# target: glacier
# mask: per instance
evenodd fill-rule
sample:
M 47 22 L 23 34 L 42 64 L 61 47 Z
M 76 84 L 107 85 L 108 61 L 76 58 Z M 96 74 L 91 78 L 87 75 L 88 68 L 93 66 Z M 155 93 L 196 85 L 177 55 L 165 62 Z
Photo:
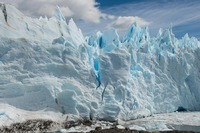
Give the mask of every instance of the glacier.
M 140 27 L 135 23 L 130 26 L 122 38 L 115 29 L 111 29 L 86 36 L 85 37 L 72 19 L 67 23 L 58 6 L 52 18 L 42 17 L 38 19 L 28 17 L 23 14 L 12 5 L 1 3 L 0 6 L 0 70 L 0 103 L 5 103 L 20 109 L 31 111 L 37 111 L 42 110 L 59 112 L 87 119 L 113 121 L 121 120 L 126 121 L 145 117 L 154 114 L 174 112 L 180 107 L 184 108 L 191 111 L 200 111 L 200 43 L 197 39 L 186 34 L 182 39 L 177 39 L 173 33 L 171 28 L 164 30 L 160 29 L 156 37 L 151 37 L 149 32 L 148 27 Z

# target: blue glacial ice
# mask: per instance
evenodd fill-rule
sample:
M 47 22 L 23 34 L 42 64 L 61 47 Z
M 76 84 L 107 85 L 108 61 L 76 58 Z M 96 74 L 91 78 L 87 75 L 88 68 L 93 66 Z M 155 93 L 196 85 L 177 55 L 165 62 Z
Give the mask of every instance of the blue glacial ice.
M 200 42 L 195 38 L 190 38 L 187 33 L 182 39 L 177 39 L 173 33 L 171 28 L 163 30 L 161 29 L 155 37 L 150 37 L 148 27 L 140 27 L 136 24 L 131 25 L 123 37 L 120 37 L 115 29 L 111 29 L 84 37 L 81 31 L 71 19 L 67 24 L 58 6 L 54 17 L 35 19 L 26 16 L 20 12 L 13 6 L 5 4 L 8 18 L 6 23 L 2 10 L 0 13 L 0 92 L 0 102 L 9 104 L 15 107 L 26 110 L 35 111 L 46 109 L 47 110 L 59 111 L 66 114 L 71 114 L 83 118 L 114 121 L 119 119 L 124 120 L 136 119 L 158 113 L 173 112 L 182 107 L 192 111 L 200 110 Z M 1 3 L 0 7 L 4 7 Z

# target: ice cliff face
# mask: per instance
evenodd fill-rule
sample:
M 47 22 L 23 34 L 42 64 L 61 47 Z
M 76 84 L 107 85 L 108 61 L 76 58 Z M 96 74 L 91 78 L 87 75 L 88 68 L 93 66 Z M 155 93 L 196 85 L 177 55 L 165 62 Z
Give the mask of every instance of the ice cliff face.
M 176 111 L 179 107 L 183 107 L 189 110 L 200 110 L 200 44 L 198 40 L 194 38 L 189 38 L 187 34 L 180 40 L 175 37 L 170 29 L 160 30 L 157 36 L 152 38 L 149 36 L 148 27 L 141 28 L 134 24 L 130 27 L 124 37 L 120 38 L 116 31 L 112 29 L 89 36 L 84 38 L 80 30 L 72 20 L 67 24 L 58 7 L 56 10 L 55 16 L 49 19 L 47 18 L 33 19 L 25 16 L 12 6 L 8 5 L 0 4 L 0 39 L 0 102 L 7 103 L 18 108 L 22 109 L 35 111 L 44 109 L 49 110 L 59 111 L 66 114 L 71 114 L 90 119 L 101 119 L 113 121 L 119 119 L 128 120 L 150 115 L 156 113 L 171 112 Z

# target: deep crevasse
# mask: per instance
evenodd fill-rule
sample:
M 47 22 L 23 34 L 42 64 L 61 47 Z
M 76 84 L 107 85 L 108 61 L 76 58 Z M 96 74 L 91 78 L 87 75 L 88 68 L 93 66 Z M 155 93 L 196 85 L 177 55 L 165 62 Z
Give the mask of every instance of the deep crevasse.
M 80 30 L 72 20 L 67 24 L 58 7 L 55 16 L 49 19 L 47 18 L 33 19 L 25 16 L 12 6 L 6 4 L 6 9 L 8 18 L 6 23 L 3 12 L 0 12 L 1 37 L 0 44 L 0 102 L 4 102 L 21 109 L 37 111 L 44 109 L 57 111 L 90 119 L 102 119 L 111 121 L 119 119 L 126 120 L 135 119 L 157 113 L 171 112 L 176 111 L 179 107 L 183 107 L 189 110 L 200 110 L 200 79 L 199 74 L 200 70 L 200 56 L 199 41 L 195 38 L 190 38 L 187 34 L 181 39 L 177 39 L 173 34 L 171 29 L 160 30 L 156 37 L 150 37 L 147 26 L 142 28 L 134 24 L 130 26 L 123 38 L 120 38 L 115 29 L 106 30 L 84 38 Z

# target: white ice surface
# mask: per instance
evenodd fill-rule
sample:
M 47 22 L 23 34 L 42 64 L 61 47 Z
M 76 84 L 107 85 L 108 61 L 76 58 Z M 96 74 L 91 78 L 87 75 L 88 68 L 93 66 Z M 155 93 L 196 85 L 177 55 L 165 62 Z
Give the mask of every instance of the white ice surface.
M 7 104 L 2 104 L 1 102 L 0 107 L 0 126 L 8 126 L 14 123 L 26 122 L 24 121 L 29 120 L 51 120 L 59 124 L 66 120 L 66 116 L 58 112 L 46 111 L 43 110 L 39 111 L 28 111 L 19 109 L 14 107 Z
M 200 112 L 172 112 L 174 113 L 170 113 L 156 114 L 152 116 L 140 119 L 129 121 L 124 122 L 122 121 L 118 123 L 120 124 L 127 127 L 140 127 L 142 129 L 144 129 L 148 131 L 158 131 L 175 130 L 179 130 L 186 131 L 184 130 L 193 131 L 200 131 Z

